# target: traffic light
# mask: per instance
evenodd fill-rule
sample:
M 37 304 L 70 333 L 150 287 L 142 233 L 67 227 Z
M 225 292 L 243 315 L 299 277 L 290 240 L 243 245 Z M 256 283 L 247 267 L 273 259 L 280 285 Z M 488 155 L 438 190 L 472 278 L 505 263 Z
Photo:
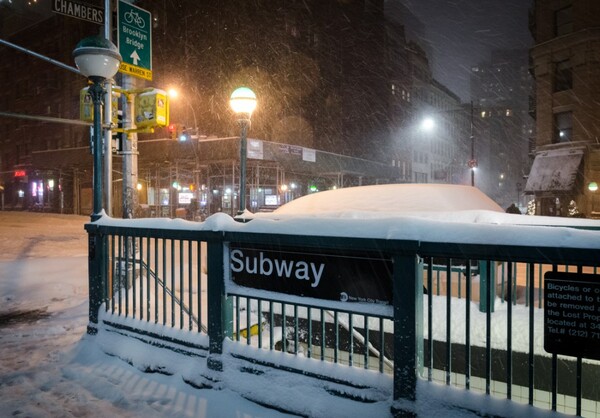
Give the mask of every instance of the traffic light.
M 177 137 L 177 129 L 176 124 L 170 124 L 168 127 L 168 129 L 169 135 L 171 139 L 176 139 Z
M 184 131 L 184 127 L 181 124 L 175 123 L 169 125 L 167 129 L 168 129 L 170 139 L 177 140 L 181 140 L 181 136 Z

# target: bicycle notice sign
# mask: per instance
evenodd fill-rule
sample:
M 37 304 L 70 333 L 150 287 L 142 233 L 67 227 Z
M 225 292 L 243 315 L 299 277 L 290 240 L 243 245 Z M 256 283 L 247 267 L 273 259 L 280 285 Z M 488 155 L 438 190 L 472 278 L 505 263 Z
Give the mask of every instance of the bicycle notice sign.
M 123 60 L 120 67 L 119 71 L 123 73 L 129 74 L 143 79 L 152 80 L 152 55 L 151 51 L 152 47 L 151 36 L 151 14 L 147 11 L 122 0 L 118 2 L 118 15 L 117 27 L 119 50 Z

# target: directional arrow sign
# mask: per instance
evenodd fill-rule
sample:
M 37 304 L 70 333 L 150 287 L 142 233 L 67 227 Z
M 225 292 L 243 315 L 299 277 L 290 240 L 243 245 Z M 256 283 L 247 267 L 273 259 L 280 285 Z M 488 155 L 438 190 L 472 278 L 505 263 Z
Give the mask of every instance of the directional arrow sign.
M 128 74 L 148 80 L 152 80 L 152 56 L 151 51 L 152 47 L 151 24 L 151 14 L 147 11 L 124 1 L 120 0 L 118 3 L 118 14 L 117 29 L 118 37 L 119 51 L 123 59 L 119 71 Z
M 133 64 L 137 66 L 140 59 L 139 55 L 138 55 L 136 50 L 134 50 L 132 54 L 131 53 L 130 58 L 132 58 L 133 62 Z

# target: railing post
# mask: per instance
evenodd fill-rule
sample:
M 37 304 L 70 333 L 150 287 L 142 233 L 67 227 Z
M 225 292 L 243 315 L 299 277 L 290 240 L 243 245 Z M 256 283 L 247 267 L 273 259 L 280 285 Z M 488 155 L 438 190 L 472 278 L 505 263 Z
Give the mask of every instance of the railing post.
M 87 329 L 87 333 L 91 335 L 97 335 L 98 313 L 104 299 L 104 294 L 105 288 L 104 281 L 105 277 L 103 274 L 106 250 L 104 237 L 99 232 L 97 226 L 91 226 L 88 230 L 88 263 L 89 301 L 89 321 Z
M 494 312 L 494 304 L 496 293 L 496 274 L 493 260 L 481 260 L 479 263 L 480 289 L 480 297 L 479 310 L 484 313 L 488 312 L 488 308 L 492 312 Z
M 419 330 L 422 324 L 422 318 L 419 318 L 419 312 L 422 312 L 422 285 L 419 281 L 417 258 L 415 254 L 412 255 L 394 255 L 393 290 L 394 318 L 394 386 L 393 394 L 394 400 L 402 399 L 412 401 L 416 399 L 416 390 L 419 344 Z
M 224 244 L 222 240 L 209 240 L 207 243 L 207 277 L 208 319 L 209 351 L 209 356 L 207 360 L 207 365 L 211 370 L 222 371 L 223 367 L 221 356 L 225 334 L 224 318 L 223 309 L 225 305 L 224 272 L 224 252 L 223 248 Z

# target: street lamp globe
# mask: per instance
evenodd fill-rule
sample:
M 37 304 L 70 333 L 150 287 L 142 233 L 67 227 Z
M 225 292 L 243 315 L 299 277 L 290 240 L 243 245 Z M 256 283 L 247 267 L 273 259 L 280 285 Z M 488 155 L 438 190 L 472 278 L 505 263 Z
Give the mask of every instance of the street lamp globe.
M 239 115 L 243 115 L 249 117 L 255 109 L 257 104 L 257 99 L 255 93 L 250 89 L 246 87 L 240 87 L 233 91 L 230 97 L 230 105 L 232 109 L 235 113 Z
M 241 130 L 240 137 L 240 171 L 239 194 L 238 201 L 239 205 L 238 210 L 238 215 L 242 215 L 246 207 L 246 180 L 247 146 L 247 131 L 250 124 L 250 118 L 252 113 L 255 109 L 257 104 L 257 99 L 255 93 L 250 89 L 246 87 L 240 87 L 233 91 L 230 97 L 230 105 L 233 111 L 236 113 Z
M 74 62 L 82 74 L 94 82 L 100 82 L 107 79 L 111 79 L 118 71 L 122 58 L 116 46 L 110 41 L 100 36 L 95 36 L 82 39 L 73 51 Z
M 588 184 L 588 190 L 594 192 L 598 190 L 598 183 L 593 181 Z
M 433 130 L 435 127 L 435 120 L 431 117 L 427 117 L 422 121 L 421 125 L 422 129 L 428 132 Z

